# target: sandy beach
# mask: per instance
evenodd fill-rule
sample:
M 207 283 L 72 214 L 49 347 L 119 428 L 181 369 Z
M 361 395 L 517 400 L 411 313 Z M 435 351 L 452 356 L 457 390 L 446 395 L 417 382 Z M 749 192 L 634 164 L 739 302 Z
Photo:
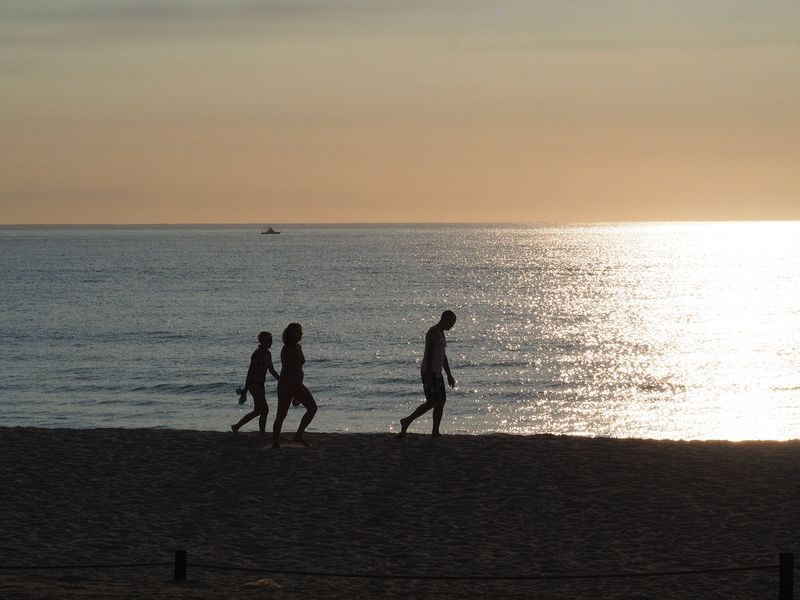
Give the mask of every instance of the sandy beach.
M 513 576 L 647 572 L 777 564 L 778 552 L 800 549 L 800 442 L 681 442 L 542 436 L 447 436 L 437 439 L 413 434 L 402 440 L 388 434 L 310 434 L 311 448 L 268 449 L 269 439 L 253 434 L 165 430 L 0 428 L 0 566 L 171 562 L 176 548 L 188 550 L 188 581 L 174 582 L 171 566 L 108 569 L 0 570 L 0 598 L 97 598 L 120 597 L 199 598 L 258 597 L 282 598 L 501 597 L 524 598 L 733 598 L 777 597 L 777 570 L 638 578 L 529 581 L 485 580 L 376 579 L 278 574 L 282 571 L 425 576 Z M 192 563 L 255 568 L 251 571 L 222 571 L 193 567 Z

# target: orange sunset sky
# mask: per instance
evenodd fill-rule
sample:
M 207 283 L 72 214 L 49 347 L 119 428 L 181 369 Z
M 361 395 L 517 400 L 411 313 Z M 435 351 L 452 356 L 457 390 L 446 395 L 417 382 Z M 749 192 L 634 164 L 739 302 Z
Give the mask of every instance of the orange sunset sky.
M 562 1 L 226 0 L 4 0 L 0 5 L 0 224 L 115 223 L 487 222 L 657 220 L 800 219 L 800 1 Z

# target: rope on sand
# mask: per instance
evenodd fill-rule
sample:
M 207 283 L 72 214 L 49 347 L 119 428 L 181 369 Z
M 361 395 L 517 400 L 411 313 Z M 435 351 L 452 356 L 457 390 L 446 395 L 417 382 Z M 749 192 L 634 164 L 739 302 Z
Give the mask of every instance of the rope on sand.
M 142 568 L 153 567 L 172 566 L 174 562 L 150 562 L 148 563 L 135 563 L 93 564 L 69 565 L 18 565 L 4 566 L 0 565 L 0 570 L 69 570 L 92 569 L 129 568 Z
M 193 563 L 187 563 L 187 567 L 212 570 L 267 573 L 278 575 L 292 575 L 331 578 L 429 580 L 467 581 L 560 580 L 630 578 L 642 577 L 675 576 L 754 571 L 764 571 L 777 570 L 779 565 L 758 565 L 742 567 L 730 567 L 696 570 L 659 571 L 641 572 L 579 574 L 517 575 L 502 576 L 494 575 L 427 575 L 405 574 L 357 573 L 340 573 L 317 571 L 283 570 L 268 568 L 243 567 Z
M 473 581 L 551 580 L 607 579 L 678 576 L 756 571 L 770 571 L 779 569 L 778 564 L 700 569 L 657 571 L 604 573 L 570 574 L 508 575 L 434 575 L 412 574 L 358 573 L 279 569 L 267 567 L 247 567 L 228 565 L 184 562 L 184 567 L 209 570 L 267 573 L 279 575 L 288 575 L 331 578 L 371 579 Z M 0 570 L 71 570 L 94 569 L 141 568 L 173 566 L 174 562 L 150 562 L 144 563 L 85 564 L 15 565 L 0 566 Z

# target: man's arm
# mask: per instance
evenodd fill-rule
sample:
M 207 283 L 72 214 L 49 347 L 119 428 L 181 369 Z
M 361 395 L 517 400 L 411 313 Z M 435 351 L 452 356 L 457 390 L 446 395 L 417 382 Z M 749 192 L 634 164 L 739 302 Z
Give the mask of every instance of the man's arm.
M 431 334 L 431 329 L 426 333 L 425 342 L 425 349 L 423 358 L 423 362 L 421 366 L 421 371 L 424 373 L 430 372 L 432 371 L 430 363 L 431 359 L 432 361 L 433 349 L 436 341 Z
M 448 360 L 446 354 L 445 354 L 443 358 L 443 368 L 447 376 L 448 384 L 451 387 L 455 387 L 456 382 L 451 373 L 449 366 Z

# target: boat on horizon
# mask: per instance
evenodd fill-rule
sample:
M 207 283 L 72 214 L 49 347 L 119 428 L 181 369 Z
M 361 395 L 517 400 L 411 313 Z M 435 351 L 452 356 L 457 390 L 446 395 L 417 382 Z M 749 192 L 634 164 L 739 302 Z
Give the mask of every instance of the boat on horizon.
M 261 234 L 279 234 L 282 232 L 274 230 L 271 226 L 265 231 L 261 231 Z

